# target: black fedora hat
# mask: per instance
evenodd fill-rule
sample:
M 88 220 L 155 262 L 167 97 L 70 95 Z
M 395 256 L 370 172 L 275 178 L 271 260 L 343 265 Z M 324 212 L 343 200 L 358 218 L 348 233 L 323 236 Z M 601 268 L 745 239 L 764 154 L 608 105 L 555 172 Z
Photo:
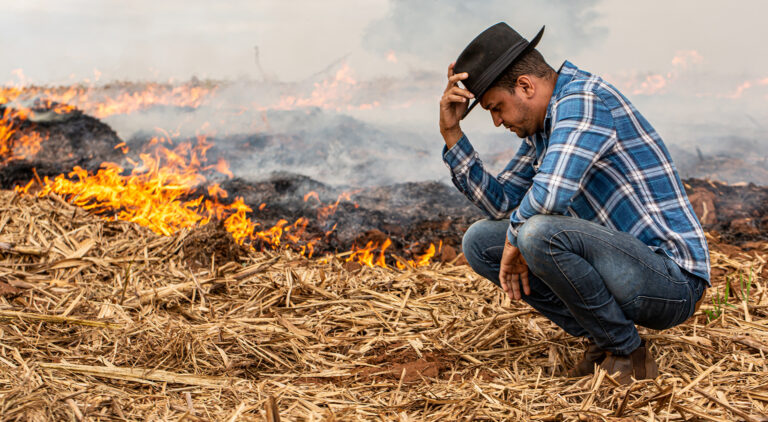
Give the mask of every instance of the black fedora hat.
M 469 76 L 462 82 L 467 89 L 474 94 L 475 100 L 468 108 L 462 117 L 462 120 L 475 107 L 484 94 L 501 75 L 504 70 L 518 59 L 537 45 L 543 35 L 544 27 L 542 27 L 536 36 L 529 42 L 506 23 L 501 22 L 490 27 L 477 36 L 462 52 L 456 61 L 454 68 L 455 73 L 467 72 Z

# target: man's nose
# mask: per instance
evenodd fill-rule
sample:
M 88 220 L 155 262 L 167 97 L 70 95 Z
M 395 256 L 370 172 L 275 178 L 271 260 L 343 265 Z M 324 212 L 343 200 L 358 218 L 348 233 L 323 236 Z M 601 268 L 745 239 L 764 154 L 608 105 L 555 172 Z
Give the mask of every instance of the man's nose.
M 496 127 L 499 127 L 503 122 L 503 121 L 500 116 L 496 113 L 491 112 L 492 116 L 493 122 Z

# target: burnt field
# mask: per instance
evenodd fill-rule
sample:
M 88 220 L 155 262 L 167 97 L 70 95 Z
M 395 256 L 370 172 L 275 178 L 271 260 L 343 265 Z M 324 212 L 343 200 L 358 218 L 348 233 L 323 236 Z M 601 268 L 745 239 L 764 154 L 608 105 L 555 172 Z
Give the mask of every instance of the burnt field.
M 603 371 L 583 379 L 565 379 L 561 374 L 578 359 L 582 346 L 524 304 L 511 303 L 499 290 L 464 266 L 460 248 L 463 231 L 483 215 L 451 186 L 436 182 L 364 184 L 351 172 L 346 183 L 324 183 L 301 174 L 300 168 L 338 159 L 337 150 L 306 141 L 310 136 L 346 137 L 356 123 L 342 120 L 337 130 L 314 134 L 221 134 L 189 136 L 136 134 L 125 140 L 101 120 L 59 102 L 24 108 L 0 105 L 0 204 L 0 420 L 453 420 L 761 420 L 767 411 L 768 300 L 765 296 L 768 273 L 768 188 L 746 183 L 729 184 L 703 179 L 684 179 L 692 204 L 706 228 L 711 249 L 713 285 L 701 310 L 686 323 L 667 331 L 642 330 L 660 364 L 660 378 L 619 387 Z M 349 146 L 358 173 L 374 172 L 386 152 L 362 141 Z M 296 172 L 272 171 L 258 177 L 240 172 L 247 157 L 261 156 L 292 165 Z M 273 119 L 299 119 L 290 110 Z M 722 170 L 732 165 L 721 160 L 715 165 Z
M 460 251 L 461 235 L 471 223 L 484 215 L 451 186 L 436 182 L 415 182 L 363 187 L 352 185 L 329 185 L 297 173 L 275 171 L 261 178 L 245 178 L 232 174 L 227 163 L 261 153 L 273 154 L 278 147 L 286 157 L 293 151 L 297 161 L 308 155 L 314 160 L 325 161 L 325 145 L 308 145 L 295 135 L 240 135 L 175 139 L 138 135 L 124 142 L 108 125 L 77 110 L 56 112 L 49 108 L 33 111 L 31 118 L 7 118 L 15 132 L 8 145 L 21 145 L 24 139 L 40 139 L 39 151 L 21 157 L 9 148 L 0 169 L 0 188 L 8 189 L 29 184 L 32 193 L 41 191 L 45 177 L 81 181 L 80 186 L 73 184 L 66 189 L 56 187 L 47 191 L 76 202 L 95 214 L 108 218 L 139 212 L 139 202 L 119 201 L 92 192 L 101 189 L 116 188 L 115 184 L 131 185 L 132 191 L 115 189 L 111 192 L 136 193 L 137 189 L 151 190 L 151 183 L 176 183 L 173 195 L 140 198 L 149 201 L 179 201 L 187 211 L 197 211 L 200 219 L 187 224 L 169 224 L 166 231 L 196 225 L 211 215 L 196 200 L 221 202 L 216 220 L 225 220 L 235 197 L 251 210 L 246 215 L 263 236 L 240 236 L 237 241 L 260 251 L 285 245 L 308 256 L 307 245 L 311 245 L 312 255 L 336 254 L 368 246 L 369 252 L 381 255 L 382 247 L 399 258 L 411 259 L 424 255 L 432 244 L 442 255 L 442 262 L 454 259 Z M 723 241 L 739 245 L 768 240 L 768 188 L 746 183 L 731 185 L 716 181 L 685 179 L 685 185 L 692 203 L 705 228 L 718 234 Z M 19 114 L 12 109 L 0 107 L 0 112 L 10 117 Z M 100 170 L 115 168 L 107 177 L 98 177 Z M 64 177 L 76 167 L 84 173 Z M 359 149 L 370 148 L 375 156 L 375 148 L 363 144 Z M 398 258 L 385 258 L 391 266 Z M 301 169 L 302 162 L 290 163 Z

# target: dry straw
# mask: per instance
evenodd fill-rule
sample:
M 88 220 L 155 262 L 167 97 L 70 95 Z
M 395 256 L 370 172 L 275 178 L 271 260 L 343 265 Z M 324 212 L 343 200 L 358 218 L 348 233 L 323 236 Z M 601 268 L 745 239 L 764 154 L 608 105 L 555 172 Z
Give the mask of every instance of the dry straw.
M 729 305 L 709 301 L 693 319 L 674 329 L 659 332 L 642 330 L 660 364 L 660 377 L 620 387 L 603 371 L 582 379 L 564 379 L 560 374 L 579 357 L 582 346 L 524 304 L 510 303 L 498 290 L 463 266 L 439 265 L 402 272 L 368 268 L 349 273 L 336 258 L 327 263 L 307 260 L 288 252 L 250 254 L 235 262 L 223 262 L 219 256 L 205 268 L 188 259 L 187 231 L 165 238 L 133 224 L 101 220 L 56 198 L 35 199 L 2 192 L 0 211 L 0 420 L 399 420 L 595 420 L 657 420 L 758 421 L 768 412 L 768 375 L 765 356 L 768 351 L 768 302 L 763 269 L 768 246 L 756 251 L 721 253 L 716 239 L 712 239 L 717 291 L 722 297 L 726 276 L 731 281 Z M 752 279 L 748 296 L 745 285 L 739 274 Z

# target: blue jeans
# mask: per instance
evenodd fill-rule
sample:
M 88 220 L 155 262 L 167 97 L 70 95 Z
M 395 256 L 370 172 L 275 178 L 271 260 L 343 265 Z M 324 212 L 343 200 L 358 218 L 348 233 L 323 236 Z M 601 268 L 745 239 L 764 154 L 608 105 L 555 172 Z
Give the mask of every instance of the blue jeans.
M 694 313 L 695 304 L 706 288 L 706 281 L 683 270 L 662 252 L 655 253 L 646 245 L 632 235 L 610 229 L 595 223 L 573 217 L 549 215 L 535 215 L 519 229 L 518 246 L 529 267 L 530 296 L 523 294 L 523 300 L 571 335 L 591 339 L 602 349 L 618 355 L 628 355 L 642 343 L 634 324 L 654 329 L 666 329 L 682 323 Z M 472 225 L 464 235 L 462 248 L 466 258 L 474 271 L 498 285 L 500 264 L 509 220 L 480 220 Z

